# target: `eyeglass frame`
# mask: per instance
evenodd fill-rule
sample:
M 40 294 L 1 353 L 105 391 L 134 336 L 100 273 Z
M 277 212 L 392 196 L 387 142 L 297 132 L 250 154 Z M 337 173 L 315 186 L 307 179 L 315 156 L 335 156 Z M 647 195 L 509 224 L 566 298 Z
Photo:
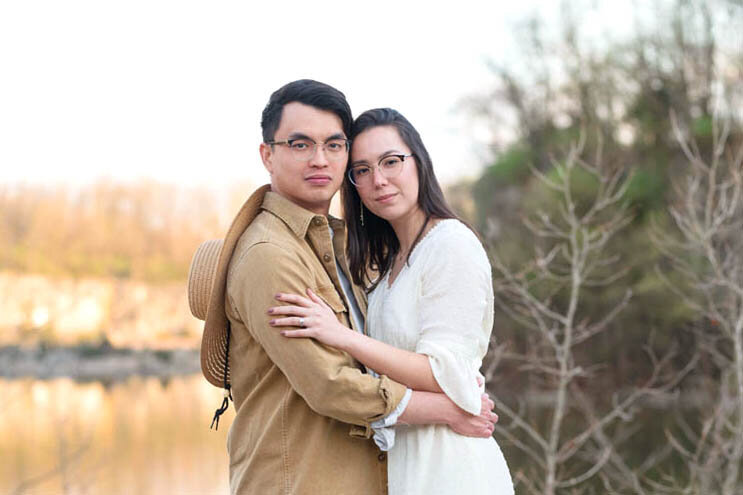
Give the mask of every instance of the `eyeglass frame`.
M 298 137 L 279 141 L 272 140 L 264 143 L 271 146 L 278 145 L 287 145 L 293 154 L 297 151 L 292 149 L 292 143 L 296 141 L 309 141 L 313 143 L 312 152 L 307 158 L 303 158 L 300 160 L 311 160 L 316 155 L 319 144 L 323 146 L 323 151 L 327 153 L 326 145 L 327 145 L 329 141 L 343 141 L 345 144 L 345 153 L 348 154 L 350 150 L 352 140 L 345 138 L 332 138 L 326 141 L 319 143 L 308 137 Z
M 376 168 L 385 178 L 391 178 L 384 174 L 381 170 L 381 165 L 382 161 L 388 158 L 393 157 L 399 157 L 403 165 L 404 165 L 406 158 L 413 157 L 417 158 L 416 153 L 405 154 L 392 153 L 384 155 L 380 158 L 378 162 L 375 166 L 365 165 L 369 167 L 372 173 L 371 178 L 376 173 L 374 169 Z M 352 184 L 357 187 L 363 187 L 365 186 L 360 186 L 354 182 L 352 176 L 353 170 L 359 166 L 349 168 L 347 174 L 349 179 Z M 402 170 L 402 164 L 399 173 L 391 177 L 396 177 Z

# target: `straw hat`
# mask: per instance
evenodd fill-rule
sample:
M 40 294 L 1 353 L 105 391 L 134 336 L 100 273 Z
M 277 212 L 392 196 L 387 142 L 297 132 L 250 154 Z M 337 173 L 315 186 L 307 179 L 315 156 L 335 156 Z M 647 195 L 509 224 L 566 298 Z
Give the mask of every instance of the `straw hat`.
M 271 189 L 269 185 L 264 185 L 255 191 L 243 205 L 231 225 L 224 239 L 210 240 L 203 242 L 198 248 L 193 256 L 189 273 L 188 290 L 189 305 L 193 315 L 197 318 L 205 321 L 201 345 L 201 366 L 204 376 L 211 384 L 221 388 L 227 388 L 230 383 L 230 376 L 228 358 L 228 320 L 225 310 L 225 301 L 227 270 L 236 245 L 241 235 L 259 212 L 266 192 Z

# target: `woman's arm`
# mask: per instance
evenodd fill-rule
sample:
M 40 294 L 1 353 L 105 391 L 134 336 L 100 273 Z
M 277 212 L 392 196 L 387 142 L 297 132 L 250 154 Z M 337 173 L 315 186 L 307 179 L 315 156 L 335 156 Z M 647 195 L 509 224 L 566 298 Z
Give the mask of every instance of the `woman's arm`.
M 288 326 L 301 327 L 295 330 L 282 330 L 282 335 L 292 338 L 313 338 L 325 344 L 344 351 L 369 368 L 415 390 L 441 393 L 442 391 L 433 374 L 428 356 L 400 349 L 347 328 L 338 321 L 333 310 L 308 288 L 308 298 L 292 294 L 278 294 L 275 299 L 292 305 L 269 308 L 269 314 L 286 316 L 271 321 L 271 325 L 279 327 Z
M 390 345 L 357 332 L 351 331 L 346 344 L 340 348 L 371 369 L 415 390 L 442 393 L 441 389 L 436 381 L 431 368 L 428 356 L 401 349 Z
M 422 424 L 446 424 L 457 433 L 465 436 L 486 438 L 491 436 L 498 419 L 498 415 L 492 412 L 494 404 L 487 394 L 481 394 L 481 409 L 479 415 L 473 415 L 460 408 L 455 404 L 444 394 L 433 393 L 417 391 L 413 391 L 410 401 L 402 414 L 398 419 L 399 424 L 417 425 Z

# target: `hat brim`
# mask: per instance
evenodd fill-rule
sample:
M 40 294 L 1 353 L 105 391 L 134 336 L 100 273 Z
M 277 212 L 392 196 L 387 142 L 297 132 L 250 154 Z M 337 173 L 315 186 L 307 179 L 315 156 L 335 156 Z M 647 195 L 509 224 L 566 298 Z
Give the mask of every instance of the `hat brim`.
M 270 185 L 264 185 L 257 189 L 242 206 L 232 223 L 226 235 L 220 252 L 207 310 L 201 344 L 201 351 L 200 355 L 202 372 L 208 382 L 217 387 L 224 388 L 230 385 L 230 373 L 227 353 L 228 345 L 228 320 L 225 308 L 226 282 L 228 267 L 238 241 L 245 230 L 257 215 L 263 202 L 266 192 L 270 190 Z

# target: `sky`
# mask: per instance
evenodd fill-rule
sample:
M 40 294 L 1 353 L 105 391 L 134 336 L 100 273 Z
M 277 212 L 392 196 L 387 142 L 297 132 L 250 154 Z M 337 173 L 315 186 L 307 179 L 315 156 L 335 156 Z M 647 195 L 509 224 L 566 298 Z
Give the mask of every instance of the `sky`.
M 489 133 L 471 124 L 462 99 L 491 89 L 494 79 L 485 62 L 516 63 L 512 28 L 534 10 L 556 10 L 557 2 L 458 1 L 454 2 L 377 1 L 373 2 L 257 2 L 174 0 L 71 0 L 67 1 L 29 0 L 0 2 L 0 183 L 86 184 L 103 178 L 127 181 L 145 178 L 184 185 L 221 185 L 241 181 L 259 184 L 269 180 L 258 155 L 261 112 L 273 90 L 294 79 L 311 78 L 331 84 L 345 93 L 356 116 L 366 109 L 385 106 L 399 110 L 416 126 L 432 156 L 439 179 L 445 183 L 476 175 L 488 160 Z

